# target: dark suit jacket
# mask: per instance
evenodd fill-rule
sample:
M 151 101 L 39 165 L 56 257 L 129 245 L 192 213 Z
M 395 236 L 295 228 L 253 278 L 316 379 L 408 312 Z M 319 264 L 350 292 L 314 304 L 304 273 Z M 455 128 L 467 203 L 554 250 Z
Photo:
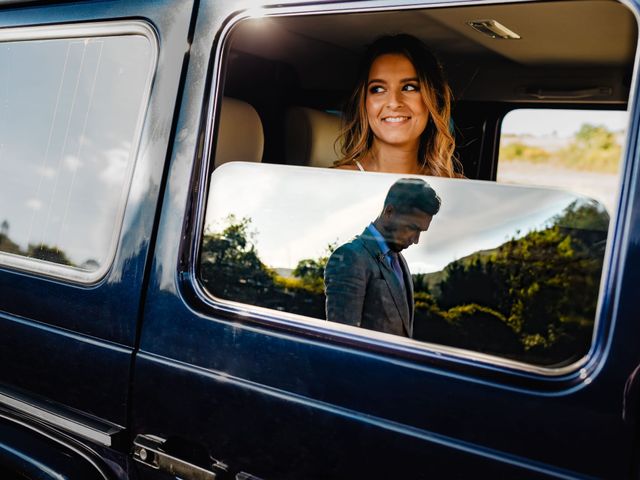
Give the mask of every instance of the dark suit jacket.
M 385 258 L 374 237 L 365 229 L 363 233 L 334 251 L 325 267 L 326 313 L 328 320 L 408 337 L 412 337 L 414 311 L 413 286 L 409 270 L 404 258 L 399 254 L 399 259 L 405 280 L 406 292 L 402 288 L 398 279 Z

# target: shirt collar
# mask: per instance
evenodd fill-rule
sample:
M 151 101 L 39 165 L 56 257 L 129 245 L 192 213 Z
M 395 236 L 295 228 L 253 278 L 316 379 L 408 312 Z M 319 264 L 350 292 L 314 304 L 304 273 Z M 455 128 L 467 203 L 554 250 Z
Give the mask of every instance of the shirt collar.
M 372 236 L 376 241 L 382 253 L 386 256 L 390 253 L 390 249 L 381 233 L 377 230 L 373 223 L 370 223 L 368 227 L 367 227 Z

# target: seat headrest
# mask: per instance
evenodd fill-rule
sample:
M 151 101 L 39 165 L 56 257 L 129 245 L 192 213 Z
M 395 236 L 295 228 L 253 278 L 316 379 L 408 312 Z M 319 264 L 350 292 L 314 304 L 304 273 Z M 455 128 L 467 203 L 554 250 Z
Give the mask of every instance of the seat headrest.
M 262 124 L 259 115 L 253 107 L 247 103 L 230 97 L 223 97 L 222 99 L 215 157 L 215 168 L 226 162 L 235 161 L 260 162 L 262 158 L 264 143 L 264 136 Z
M 336 143 L 340 133 L 341 125 L 341 119 L 338 115 L 330 114 L 325 112 L 304 107 L 292 107 L 287 110 L 286 119 L 286 158 L 287 164 L 321 167 L 329 167 L 340 158 L 340 145 Z

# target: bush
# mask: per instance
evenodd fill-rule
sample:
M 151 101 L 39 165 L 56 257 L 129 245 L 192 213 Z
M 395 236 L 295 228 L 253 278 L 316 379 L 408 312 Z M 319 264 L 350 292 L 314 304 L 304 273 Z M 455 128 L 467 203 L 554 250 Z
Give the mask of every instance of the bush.
M 525 161 L 533 163 L 541 163 L 548 162 L 552 155 L 546 150 L 539 147 L 527 145 L 521 142 L 512 142 L 500 147 L 500 160 L 513 161 Z

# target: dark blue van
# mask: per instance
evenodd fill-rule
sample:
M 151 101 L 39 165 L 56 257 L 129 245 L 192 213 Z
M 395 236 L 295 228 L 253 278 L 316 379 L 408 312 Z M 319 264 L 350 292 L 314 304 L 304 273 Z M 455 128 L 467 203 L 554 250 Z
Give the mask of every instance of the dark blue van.
M 638 2 L 634 0 L 465 1 L 394 0 L 332 1 L 174 0 L 0 1 L 0 479 L 296 479 L 639 478 L 640 309 L 640 161 L 638 157 Z M 465 178 L 424 177 L 441 199 L 441 209 L 418 244 L 405 249 L 412 327 L 402 335 L 326 319 L 325 268 L 334 251 L 360 233 L 379 213 L 388 190 L 402 175 L 329 169 L 340 156 L 341 118 L 364 48 L 379 36 L 407 32 L 426 43 L 442 63 L 454 97 L 450 128 Z

